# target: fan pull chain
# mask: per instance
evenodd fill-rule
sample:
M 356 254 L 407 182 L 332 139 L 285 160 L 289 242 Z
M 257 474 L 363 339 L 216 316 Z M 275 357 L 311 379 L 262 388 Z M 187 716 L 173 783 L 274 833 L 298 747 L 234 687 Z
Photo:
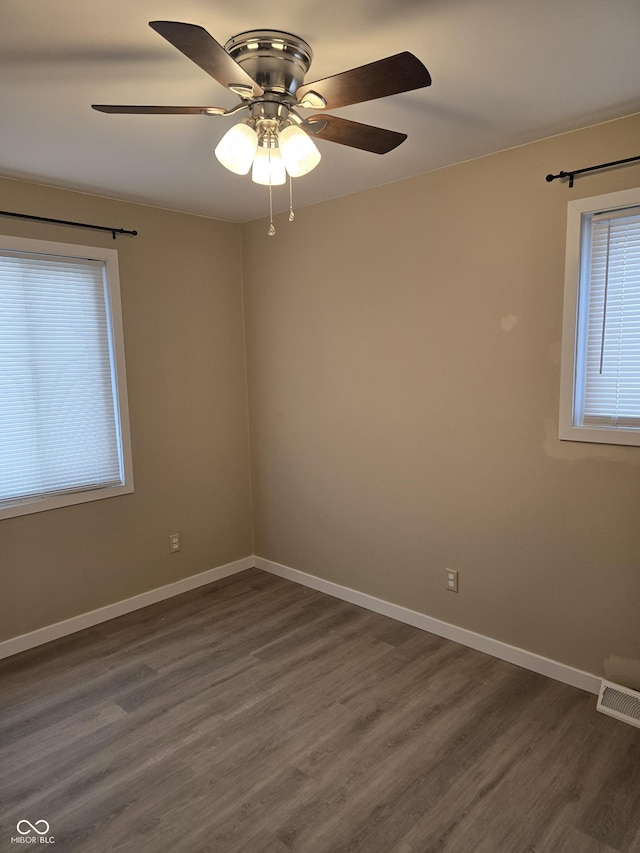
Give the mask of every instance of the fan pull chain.
M 290 174 L 289 176 L 289 222 L 293 222 L 295 218 L 295 214 L 293 210 L 293 199 L 292 182 L 292 178 Z
M 272 191 L 271 172 L 270 165 L 271 157 L 269 148 L 268 158 L 269 156 L 269 212 L 270 222 L 268 230 L 268 236 L 275 236 L 276 230 L 273 221 L 273 212 Z
M 272 187 L 269 183 L 269 210 L 270 222 L 268 230 L 268 236 L 274 236 L 276 232 L 275 226 L 273 222 L 273 215 L 272 192 Z

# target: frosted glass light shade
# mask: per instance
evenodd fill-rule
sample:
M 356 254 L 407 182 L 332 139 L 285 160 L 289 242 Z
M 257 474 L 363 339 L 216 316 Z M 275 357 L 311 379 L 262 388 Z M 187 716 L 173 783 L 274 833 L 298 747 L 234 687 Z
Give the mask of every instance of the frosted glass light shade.
M 247 175 L 251 167 L 255 156 L 258 143 L 258 135 L 256 131 L 245 123 L 239 123 L 230 128 L 224 135 L 215 149 L 215 155 L 221 164 L 231 171 L 240 175 Z
M 283 129 L 279 134 L 279 142 L 281 153 L 287 172 L 293 177 L 298 177 L 308 173 L 317 166 L 321 158 L 320 152 L 308 134 L 294 124 Z
M 255 153 L 255 158 L 253 162 L 252 179 L 257 184 L 274 186 L 284 184 L 286 180 L 286 172 L 284 163 L 278 148 L 267 148 L 259 147 Z

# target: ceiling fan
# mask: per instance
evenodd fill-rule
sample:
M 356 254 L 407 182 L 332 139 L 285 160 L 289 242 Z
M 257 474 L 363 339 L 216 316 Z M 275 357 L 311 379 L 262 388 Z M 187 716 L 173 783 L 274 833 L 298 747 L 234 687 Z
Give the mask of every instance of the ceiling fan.
M 323 112 L 305 119 L 298 111 L 334 109 L 425 87 L 431 84 L 430 73 L 412 53 L 404 52 L 310 83 L 303 82 L 312 60 L 312 50 L 304 40 L 292 34 L 276 30 L 256 30 L 243 32 L 231 38 L 222 46 L 201 26 L 182 22 L 152 21 L 149 26 L 222 85 L 240 97 L 240 103 L 229 109 L 213 106 L 92 105 L 93 109 L 104 113 L 230 116 L 246 110 L 247 116 L 222 137 L 215 153 L 221 164 L 237 174 L 247 174 L 252 168 L 252 180 L 270 186 L 285 183 L 286 175 L 298 177 L 311 171 L 321 159 L 312 137 L 379 154 L 389 153 L 407 138 L 406 134 L 356 122 Z M 276 233 L 271 222 L 270 233 Z

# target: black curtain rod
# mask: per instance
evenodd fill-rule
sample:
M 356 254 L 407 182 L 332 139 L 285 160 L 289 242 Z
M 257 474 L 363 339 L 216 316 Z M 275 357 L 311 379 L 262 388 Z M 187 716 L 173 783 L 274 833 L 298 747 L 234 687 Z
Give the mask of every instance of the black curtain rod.
M 128 230 L 121 228 L 115 228 L 52 218 L 5 211 L 0 211 L 0 215 L 15 218 L 44 222 L 63 225 L 102 231 L 110 232 L 115 241 L 117 234 L 128 234 L 134 236 L 138 234 L 137 230 Z
M 569 178 L 569 188 L 573 187 L 574 183 L 574 176 L 576 175 L 617 166 L 633 162 L 640 160 L 640 156 L 636 156 L 619 160 L 590 167 L 569 171 L 560 171 L 557 175 L 547 174 L 546 179 L 547 183 L 557 179 Z

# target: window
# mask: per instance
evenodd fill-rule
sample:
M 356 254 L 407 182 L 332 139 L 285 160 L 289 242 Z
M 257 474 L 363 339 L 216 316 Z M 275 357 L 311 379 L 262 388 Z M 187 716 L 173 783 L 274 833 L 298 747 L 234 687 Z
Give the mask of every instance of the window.
M 15 238 L 0 237 L 0 519 L 133 492 L 117 260 L 117 251 Z
M 568 216 L 559 438 L 563 439 L 616 444 L 640 445 L 640 188 L 569 202 Z

